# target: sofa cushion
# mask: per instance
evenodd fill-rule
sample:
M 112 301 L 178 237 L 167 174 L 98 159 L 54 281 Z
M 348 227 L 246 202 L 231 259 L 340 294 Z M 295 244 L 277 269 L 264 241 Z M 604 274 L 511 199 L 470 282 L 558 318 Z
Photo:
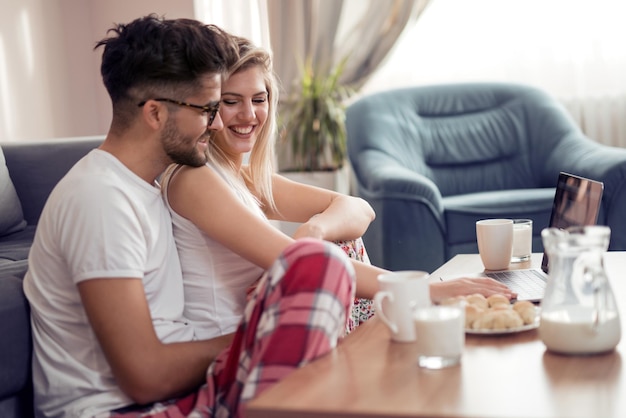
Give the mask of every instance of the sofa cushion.
M 26 228 L 26 222 L 24 219 L 22 208 L 13 184 L 10 178 L 2 148 L 0 146 L 0 236 L 6 235 Z
M 28 266 L 27 257 L 35 234 L 36 226 L 27 226 L 24 230 L 0 237 L 0 277 L 11 275 L 22 278 L 26 272 Z
M 0 371 L 0 400 L 24 389 L 29 382 L 31 351 L 31 342 L 29 310 L 28 304 L 23 292 L 22 280 L 14 276 L 0 277 L 0 325 Z
M 531 218 L 534 222 L 533 235 L 539 236 L 542 229 L 548 225 L 555 192 L 555 188 L 541 188 L 537 189 L 528 189 L 493 191 L 460 195 L 442 198 L 447 229 L 447 241 L 451 244 L 476 243 L 475 221 L 481 218 Z

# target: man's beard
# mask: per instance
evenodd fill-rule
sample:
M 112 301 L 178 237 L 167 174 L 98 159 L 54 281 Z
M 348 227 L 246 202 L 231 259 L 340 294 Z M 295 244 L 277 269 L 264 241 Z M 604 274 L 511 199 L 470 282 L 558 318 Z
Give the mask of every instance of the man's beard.
M 161 136 L 161 141 L 165 151 L 168 156 L 174 163 L 196 167 L 204 165 L 207 161 L 207 157 L 205 153 L 199 152 L 196 145 L 200 137 L 194 138 L 182 135 L 173 120 L 169 119 L 166 123 L 164 130 Z M 207 131 L 203 136 L 209 139 L 210 133 Z

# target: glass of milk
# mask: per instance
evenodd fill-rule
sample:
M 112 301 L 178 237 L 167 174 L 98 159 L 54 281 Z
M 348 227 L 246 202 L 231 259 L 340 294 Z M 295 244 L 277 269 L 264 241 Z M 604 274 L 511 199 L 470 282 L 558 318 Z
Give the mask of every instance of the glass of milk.
M 513 219 L 513 245 L 511 262 L 515 263 L 530 260 L 532 252 L 532 232 L 533 222 L 529 219 Z
M 465 342 L 465 305 L 462 301 L 457 304 L 449 305 L 437 305 L 415 308 L 413 312 L 418 356 L 418 365 L 423 368 L 434 369 L 440 369 L 457 365 L 460 363 Z

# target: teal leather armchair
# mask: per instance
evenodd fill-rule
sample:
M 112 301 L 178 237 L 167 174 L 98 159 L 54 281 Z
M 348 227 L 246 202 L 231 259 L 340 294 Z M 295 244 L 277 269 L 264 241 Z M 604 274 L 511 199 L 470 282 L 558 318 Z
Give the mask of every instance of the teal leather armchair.
M 376 218 L 363 237 L 372 263 L 391 270 L 418 269 L 431 272 L 458 253 L 477 253 L 475 221 L 484 218 L 528 218 L 534 221 L 533 252 L 544 251 L 539 233 L 548 225 L 558 174 L 563 171 L 605 182 L 605 188 L 598 223 L 610 226 L 612 231 L 610 250 L 626 250 L 626 150 L 602 145 L 586 137 L 559 102 L 541 90 L 529 86 L 503 83 L 466 83 L 403 88 L 363 96 L 348 107 L 346 118 L 349 159 L 355 175 L 358 195 L 367 200 L 376 212 Z

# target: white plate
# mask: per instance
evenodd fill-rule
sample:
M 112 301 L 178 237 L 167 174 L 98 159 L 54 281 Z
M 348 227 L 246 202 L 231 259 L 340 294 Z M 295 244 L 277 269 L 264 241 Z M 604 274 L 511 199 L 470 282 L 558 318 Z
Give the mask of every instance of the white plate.
M 538 328 L 540 321 L 540 308 L 535 306 L 536 314 L 534 323 L 525 325 L 519 327 L 507 329 L 471 329 L 465 328 L 466 334 L 479 335 L 496 335 L 511 334 L 530 330 Z

